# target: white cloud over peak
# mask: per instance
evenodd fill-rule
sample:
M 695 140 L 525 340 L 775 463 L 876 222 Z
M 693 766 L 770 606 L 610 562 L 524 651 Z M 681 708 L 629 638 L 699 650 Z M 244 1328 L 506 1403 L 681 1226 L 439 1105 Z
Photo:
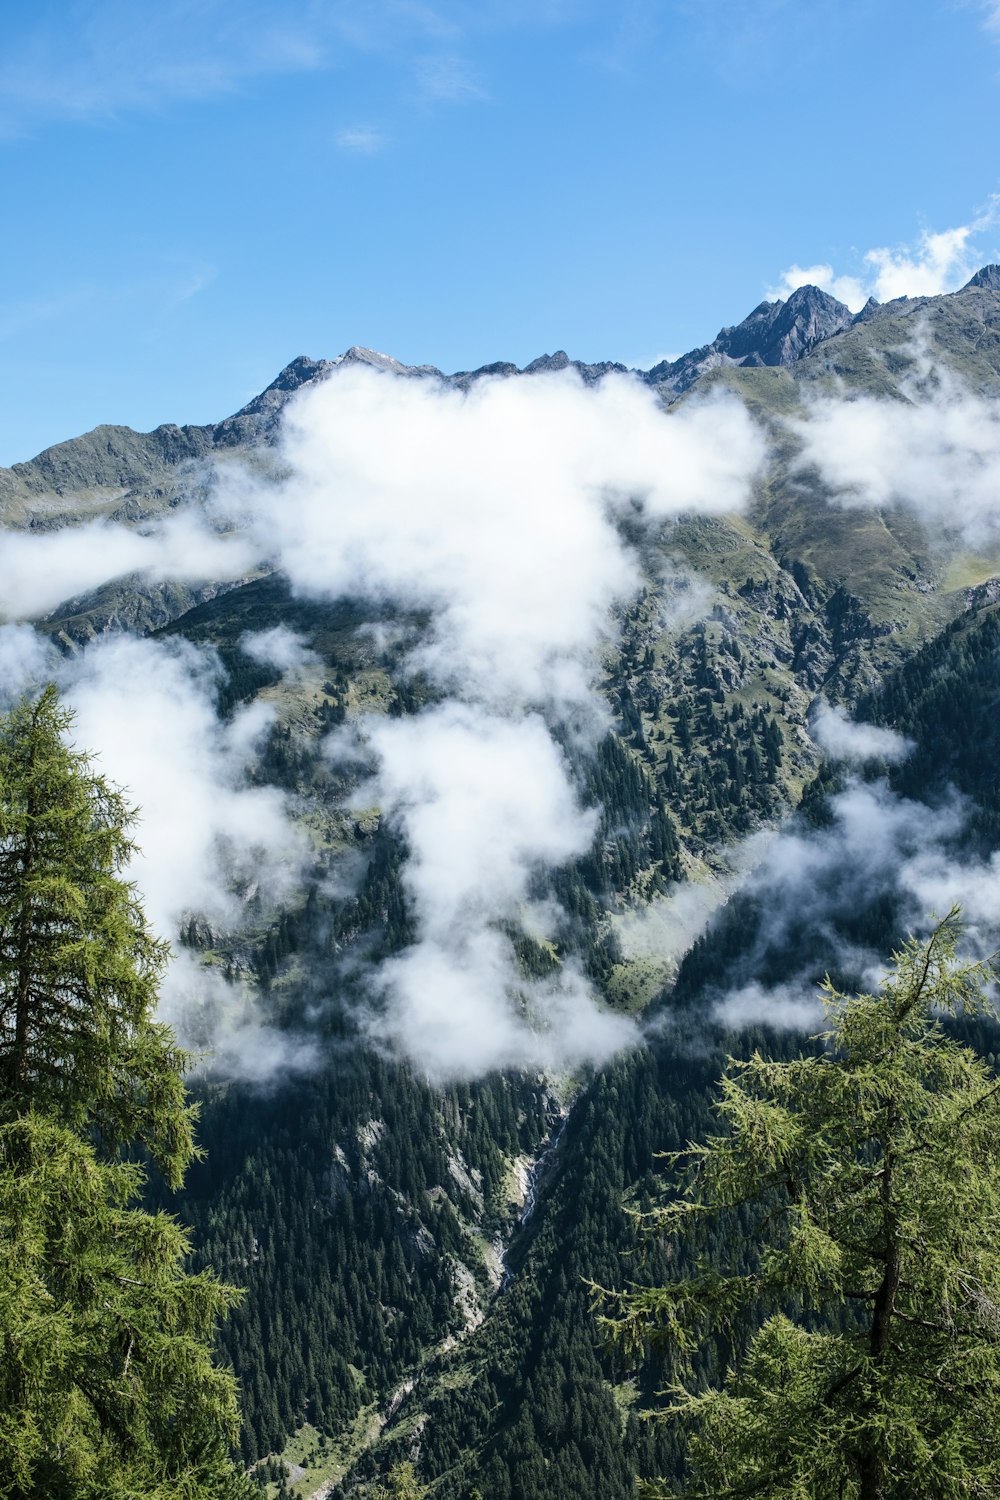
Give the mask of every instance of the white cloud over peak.
M 818 287 L 845 304 L 853 311 L 859 311 L 867 300 L 870 291 L 860 278 L 848 275 L 838 275 L 830 263 L 821 263 L 804 267 L 794 263 L 783 272 L 778 283 L 767 288 L 766 295 L 771 300 L 785 300 L 798 288 L 809 285 Z
M 922 230 L 915 243 L 896 247 L 878 247 L 867 250 L 862 258 L 865 269 L 857 274 L 838 274 L 828 262 L 804 266 L 796 263 L 787 268 L 776 285 L 768 289 L 767 296 L 785 298 L 802 285 L 815 285 L 846 304 L 853 311 L 858 312 L 871 295 L 880 303 L 900 297 L 933 296 L 958 290 L 982 263 L 983 255 L 974 244 L 975 237 L 995 225 L 1000 209 L 1000 195 L 993 195 L 986 209 L 969 223 L 941 231 Z

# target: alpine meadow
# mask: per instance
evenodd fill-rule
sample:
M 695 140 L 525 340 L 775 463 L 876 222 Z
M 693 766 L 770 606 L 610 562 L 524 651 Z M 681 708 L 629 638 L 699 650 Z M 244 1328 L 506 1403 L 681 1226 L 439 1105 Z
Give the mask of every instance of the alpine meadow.
M 0 53 L 0 161 L 8 172 L 0 318 L 0 739 L 0 1500 L 1000 1500 L 1000 191 L 994 157 L 1000 11 L 985 0 L 816 0 L 424 2 L 46 1 L 12 7 Z

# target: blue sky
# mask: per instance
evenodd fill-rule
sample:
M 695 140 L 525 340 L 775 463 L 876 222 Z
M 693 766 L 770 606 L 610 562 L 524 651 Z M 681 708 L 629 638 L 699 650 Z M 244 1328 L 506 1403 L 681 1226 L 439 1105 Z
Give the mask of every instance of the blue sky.
M 1000 258 L 1000 4 L 973 0 L 305 0 L 5 0 L 0 21 L 0 145 L 5 231 L 0 242 L 0 463 L 12 463 L 103 421 L 150 426 L 219 419 L 242 404 L 298 353 L 330 357 L 355 342 L 451 370 L 565 348 L 575 357 L 645 364 L 700 343 L 809 271 L 848 298 L 951 289 L 982 261 Z

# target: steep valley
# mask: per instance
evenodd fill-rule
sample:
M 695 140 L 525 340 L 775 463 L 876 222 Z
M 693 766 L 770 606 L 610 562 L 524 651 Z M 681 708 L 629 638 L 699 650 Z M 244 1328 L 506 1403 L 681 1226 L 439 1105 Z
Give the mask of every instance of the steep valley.
M 553 731 L 593 825 L 589 848 L 534 872 L 530 903 L 561 914 L 550 930 L 505 916 L 497 922 L 527 983 L 578 972 L 610 1011 L 635 1022 L 634 1042 L 606 1061 L 434 1079 L 395 1042 L 372 973 L 414 946 L 416 921 L 404 831 L 376 805 L 360 806 L 368 767 L 327 747 L 362 721 L 416 722 L 446 699 L 441 683 L 412 664 L 435 641 L 432 611 L 414 598 L 314 597 L 259 559 L 237 577 L 163 578 L 147 566 L 87 588 L 29 621 L 54 661 L 85 660 L 89 644 L 121 632 L 179 651 L 211 653 L 219 720 L 267 710 L 247 780 L 284 795 L 309 852 L 294 885 L 269 902 L 243 880 L 238 921 L 191 912 L 175 942 L 198 973 L 240 986 L 274 1037 L 289 1041 L 288 1062 L 252 1075 L 208 1063 L 194 1075 L 204 1153 L 180 1194 L 154 1193 L 193 1228 L 197 1259 L 247 1291 L 219 1338 L 244 1390 L 243 1457 L 269 1495 L 368 1497 L 407 1459 L 436 1500 L 626 1500 L 634 1478 L 678 1473 L 679 1449 L 670 1430 L 644 1420 L 670 1370 L 621 1368 L 602 1348 L 589 1289 L 667 1275 L 671 1247 L 655 1243 L 639 1256 L 631 1215 L 656 1193 L 657 1156 L 705 1133 L 724 1056 L 761 1044 L 784 1056 L 803 1045 L 777 1009 L 790 986 L 807 996 L 825 972 L 853 984 L 901 937 L 929 883 L 917 885 L 915 826 L 935 828 L 934 866 L 983 871 L 1000 847 L 1000 794 L 996 786 L 1000 538 L 905 504 L 889 486 L 878 505 L 844 485 L 847 502 L 804 446 L 810 421 L 820 430 L 826 401 L 903 410 L 968 392 L 995 420 L 1000 390 L 1000 272 L 992 267 L 951 297 L 903 299 L 856 316 L 813 288 L 761 309 L 690 356 L 636 375 L 673 417 L 690 404 L 737 397 L 766 440 L 768 456 L 745 508 L 620 525 L 638 562 L 639 588 L 616 604 L 593 669 L 603 720 L 589 740 L 564 721 Z M 353 349 L 336 361 L 297 360 L 237 415 L 210 428 L 98 429 L 0 474 L 0 521 L 13 537 L 49 537 L 101 519 L 139 534 L 206 501 L 222 474 L 245 472 L 262 484 L 283 473 L 282 421 L 296 394 L 352 365 L 377 366 L 385 380 L 436 382 L 440 373 Z M 815 722 L 822 706 L 912 741 L 910 757 L 825 751 Z M 455 392 L 574 368 L 559 355 L 445 378 Z M 245 639 L 278 629 L 296 633 L 294 666 L 248 654 Z M 186 1046 L 212 1048 L 213 1023 L 193 1002 L 183 1013 Z M 794 840 L 806 876 L 789 878 L 780 853 Z M 704 1376 L 724 1366 L 727 1351 L 707 1345 Z M 619 366 L 576 366 L 588 387 Z M 756 1010 L 724 1009 L 755 986 Z

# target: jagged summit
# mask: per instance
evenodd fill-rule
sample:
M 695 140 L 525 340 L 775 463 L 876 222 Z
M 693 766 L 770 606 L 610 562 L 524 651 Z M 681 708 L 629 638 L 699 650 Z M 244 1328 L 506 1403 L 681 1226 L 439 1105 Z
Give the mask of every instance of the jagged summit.
M 870 295 L 864 306 L 854 318 L 854 323 L 863 323 L 868 321 L 880 311 L 882 304 L 873 296 Z
M 979 288 L 1000 293 L 1000 264 L 990 263 L 981 268 L 969 281 L 962 290 L 967 290 L 971 288 Z
M 744 365 L 753 367 L 786 366 L 794 363 L 818 343 L 849 326 L 854 318 L 847 306 L 815 286 L 804 286 L 795 290 L 787 300 L 763 301 L 741 323 L 723 328 L 712 343 L 694 350 L 672 362 L 661 362 L 644 376 L 649 383 L 679 395 L 707 371 L 722 366 Z
M 362 346 L 352 345 L 349 349 L 329 362 L 329 369 L 351 364 L 359 364 L 386 371 L 397 375 L 441 377 L 442 373 L 437 367 L 425 364 L 414 366 L 408 365 L 387 354 Z
M 146 434 L 123 427 L 102 427 L 46 450 L 27 462 L 0 471 L 0 516 L 41 515 L 39 497 L 45 497 L 46 516 L 62 514 L 62 498 L 92 487 L 96 506 L 104 489 L 158 492 L 154 477 L 169 474 L 174 485 L 179 465 L 200 463 L 213 449 L 249 447 L 277 441 L 283 408 L 297 390 L 347 365 L 365 366 L 399 376 L 436 379 L 463 391 L 481 379 L 543 374 L 573 368 L 584 382 L 592 385 L 610 372 L 627 373 L 625 364 L 608 361 L 589 363 L 571 359 L 564 349 L 540 355 L 521 368 L 511 361 L 498 361 L 448 375 L 431 364 L 407 365 L 393 356 L 356 344 L 330 360 L 300 355 L 289 362 L 268 386 L 230 417 L 204 426 L 166 424 Z M 965 294 L 978 329 L 984 318 L 997 322 L 989 297 L 1000 295 L 1000 263 L 983 266 L 960 291 L 945 297 L 898 298 L 881 305 L 872 297 L 858 314 L 815 285 L 799 287 L 785 300 L 761 301 L 740 323 L 723 327 L 711 343 L 632 375 L 646 382 L 668 401 L 678 398 L 710 370 L 736 366 L 747 368 L 794 366 L 822 343 L 876 319 L 893 319 L 942 305 Z M 975 378 L 992 382 L 995 373 L 988 360 Z

